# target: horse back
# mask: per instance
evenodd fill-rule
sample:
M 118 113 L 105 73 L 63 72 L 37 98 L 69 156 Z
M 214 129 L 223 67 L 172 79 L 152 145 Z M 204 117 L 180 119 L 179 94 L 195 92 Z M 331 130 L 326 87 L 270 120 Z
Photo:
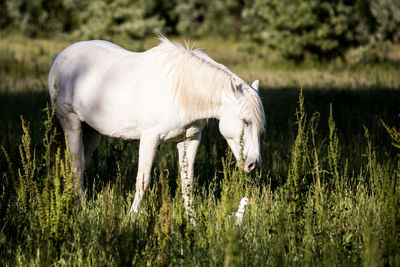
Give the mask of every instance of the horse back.
M 53 100 L 55 96 L 55 91 L 57 91 L 57 97 L 64 96 L 69 93 L 72 93 L 76 86 L 78 80 L 88 76 L 91 73 L 96 72 L 97 76 L 101 75 L 101 70 L 106 70 L 108 66 L 120 58 L 132 52 L 130 52 L 117 45 L 107 41 L 95 40 L 93 41 L 89 41 L 79 42 L 71 45 L 55 56 L 50 71 L 48 83 L 51 96 Z

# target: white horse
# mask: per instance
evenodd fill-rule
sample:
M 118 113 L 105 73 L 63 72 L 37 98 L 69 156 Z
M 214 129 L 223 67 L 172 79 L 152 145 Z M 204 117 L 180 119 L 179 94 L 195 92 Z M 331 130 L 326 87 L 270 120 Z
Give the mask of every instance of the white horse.
M 219 118 L 219 130 L 227 141 L 236 159 L 248 173 L 261 164 L 260 143 L 260 134 L 264 128 L 265 120 L 262 103 L 258 95 L 259 84 L 257 80 L 250 86 L 224 66 L 214 61 L 202 51 L 186 48 L 163 37 L 159 37 L 161 44 L 149 50 L 141 53 L 130 52 L 110 42 L 95 40 L 75 43 L 58 54 L 54 60 L 48 78 L 50 95 L 56 110 L 56 115 L 67 137 L 75 179 L 79 182 L 79 194 L 84 200 L 83 177 L 85 162 L 98 145 L 101 134 L 126 139 L 140 139 L 139 162 L 134 200 L 129 213 L 137 212 L 141 200 L 149 185 L 152 163 L 158 145 L 165 141 L 176 141 L 178 150 L 182 192 L 186 211 L 192 215 L 192 190 L 194 161 L 201 137 L 201 132 L 208 118 Z

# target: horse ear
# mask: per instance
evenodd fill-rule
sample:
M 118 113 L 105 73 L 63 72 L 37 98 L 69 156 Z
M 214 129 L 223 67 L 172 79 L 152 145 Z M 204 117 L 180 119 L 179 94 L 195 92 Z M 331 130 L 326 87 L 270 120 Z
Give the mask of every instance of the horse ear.
M 258 92 L 259 90 L 259 80 L 255 80 L 251 85 L 252 88 Z

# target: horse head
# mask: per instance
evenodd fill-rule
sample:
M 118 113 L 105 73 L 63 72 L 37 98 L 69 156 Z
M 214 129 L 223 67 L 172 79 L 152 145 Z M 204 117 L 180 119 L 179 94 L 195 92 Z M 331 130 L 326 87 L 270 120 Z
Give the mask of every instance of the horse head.
M 246 172 L 250 172 L 261 164 L 261 154 L 260 135 L 264 129 L 265 119 L 262 103 L 258 94 L 259 84 L 258 80 L 254 82 L 250 86 L 239 80 L 233 79 L 232 84 L 233 90 L 233 94 L 227 95 L 221 109 L 219 126 L 219 130 L 226 140 L 240 166 Z

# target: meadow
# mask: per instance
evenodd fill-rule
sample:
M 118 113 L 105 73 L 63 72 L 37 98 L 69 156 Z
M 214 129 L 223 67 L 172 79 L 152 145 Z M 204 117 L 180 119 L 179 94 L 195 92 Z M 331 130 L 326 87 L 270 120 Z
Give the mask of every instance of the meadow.
M 247 174 L 238 169 L 223 137 L 219 134 L 217 121 L 210 120 L 204 131 L 195 166 L 195 224 L 190 223 L 185 214 L 179 184 L 176 144 L 169 143 L 160 145 L 154 162 L 152 182 L 137 216 L 130 217 L 128 213 L 133 198 L 138 154 L 138 141 L 125 141 L 104 137 L 89 164 L 85 176 L 88 200 L 83 208 L 77 204 L 68 157 L 68 150 L 60 149 L 62 142 L 54 129 L 54 120 L 47 90 L 47 76 L 54 54 L 67 46 L 69 42 L 9 36 L 0 41 L 0 266 L 52 265 L 95 266 L 165 265 L 212 266 L 400 266 L 400 133 L 395 129 L 400 129 L 400 47 L 393 45 L 386 59 L 378 63 L 305 63 L 298 65 L 276 58 L 273 52 L 245 42 L 205 39 L 197 42 L 195 47 L 202 47 L 217 61 L 224 64 L 248 82 L 260 78 L 262 99 L 267 120 L 266 130 L 262 137 L 262 167 L 254 173 Z M 243 195 L 255 203 L 247 206 L 242 227 L 235 226 L 233 216 Z M 140 46 L 145 49 L 157 44 L 156 39 L 149 39 Z

